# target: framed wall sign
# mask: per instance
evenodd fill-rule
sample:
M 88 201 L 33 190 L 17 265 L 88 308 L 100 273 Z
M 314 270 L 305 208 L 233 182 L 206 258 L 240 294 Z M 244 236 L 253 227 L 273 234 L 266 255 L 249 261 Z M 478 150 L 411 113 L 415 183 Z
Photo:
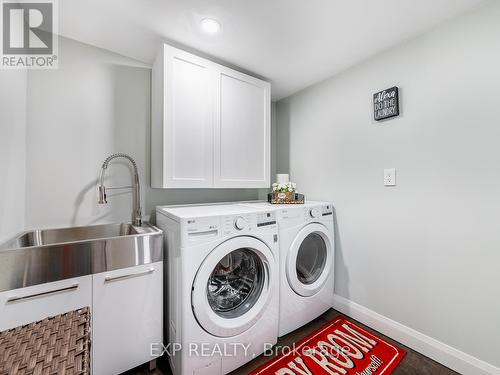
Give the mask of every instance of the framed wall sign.
M 397 116 L 399 115 L 399 97 L 398 88 L 397 86 L 378 92 L 373 95 L 374 117 L 375 121 L 379 121 Z

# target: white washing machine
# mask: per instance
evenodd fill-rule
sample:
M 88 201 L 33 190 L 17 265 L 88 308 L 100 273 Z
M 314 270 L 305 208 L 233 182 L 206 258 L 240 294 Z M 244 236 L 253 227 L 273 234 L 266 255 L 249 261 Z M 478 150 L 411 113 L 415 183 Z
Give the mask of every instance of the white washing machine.
M 279 259 L 280 269 L 280 296 L 279 337 L 283 336 L 292 331 L 308 323 L 329 309 L 333 307 L 334 291 L 334 225 L 333 204 L 323 202 L 308 202 L 303 205 L 271 205 L 267 203 L 242 203 L 247 207 L 275 209 L 279 227 L 280 255 Z
M 278 293 L 279 264 L 278 230 L 276 222 L 276 213 L 265 209 L 250 208 L 237 205 L 204 205 L 200 206 L 183 206 L 157 207 L 157 224 L 165 233 L 167 295 L 165 313 L 165 330 L 168 335 L 171 350 L 176 351 L 169 357 L 173 375 L 214 375 L 225 374 L 239 367 L 262 353 L 266 347 L 274 345 L 277 341 L 279 304 Z

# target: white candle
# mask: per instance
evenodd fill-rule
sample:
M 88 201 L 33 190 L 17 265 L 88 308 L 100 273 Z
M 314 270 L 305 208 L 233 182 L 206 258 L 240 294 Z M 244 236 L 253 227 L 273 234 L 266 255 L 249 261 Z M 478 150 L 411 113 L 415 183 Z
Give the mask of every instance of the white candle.
M 284 184 L 288 183 L 289 181 L 289 174 L 278 174 L 277 173 L 276 178 L 277 183 Z

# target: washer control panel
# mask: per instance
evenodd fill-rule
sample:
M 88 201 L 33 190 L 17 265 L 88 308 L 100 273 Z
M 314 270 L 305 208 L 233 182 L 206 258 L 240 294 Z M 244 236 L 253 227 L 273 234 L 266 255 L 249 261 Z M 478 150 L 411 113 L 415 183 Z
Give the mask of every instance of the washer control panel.
M 244 214 L 242 215 L 233 215 L 221 217 L 221 222 L 223 230 L 223 235 L 228 235 L 237 232 L 237 233 L 242 232 L 252 231 L 256 226 L 256 219 L 255 215 L 249 214 Z
M 187 222 L 187 231 L 191 233 L 196 232 L 203 232 L 207 231 L 216 230 L 219 228 L 219 224 L 217 220 L 215 220 L 208 218 L 200 218 L 194 219 L 188 219 Z
M 257 214 L 257 227 L 262 227 L 276 225 L 277 221 L 276 220 L 276 213 L 274 212 L 266 212 L 262 213 Z
M 242 235 L 255 233 L 256 236 L 259 233 L 273 233 L 277 232 L 277 214 L 273 211 L 259 211 L 251 213 L 243 213 L 231 215 L 219 216 L 187 218 L 183 220 L 184 224 L 182 231 L 181 236 L 186 236 L 187 240 L 191 242 L 196 243 L 223 236 Z
M 277 224 L 276 216 L 275 212 L 264 212 L 260 213 L 256 213 L 221 217 L 224 236 L 236 233 L 251 233 L 258 230 L 258 231 L 266 229 L 276 228 Z

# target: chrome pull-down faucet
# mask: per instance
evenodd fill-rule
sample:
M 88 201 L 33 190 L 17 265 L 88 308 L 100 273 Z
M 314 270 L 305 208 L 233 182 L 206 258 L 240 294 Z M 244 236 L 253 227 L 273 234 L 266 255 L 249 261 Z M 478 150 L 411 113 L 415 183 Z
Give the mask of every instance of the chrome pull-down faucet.
M 135 160 L 127 154 L 121 153 L 117 153 L 111 155 L 105 159 L 102 165 L 101 170 L 99 188 L 99 197 L 98 204 L 107 204 L 106 189 L 112 190 L 113 189 L 125 189 L 129 188 L 133 189 L 134 193 L 134 197 L 132 219 L 134 226 L 142 226 L 142 214 L 141 205 L 140 188 L 140 184 L 137 166 Z M 104 185 L 105 172 L 108 167 L 110 161 L 116 158 L 124 158 L 130 162 L 133 167 L 134 177 L 134 182 L 133 186 L 115 187 L 110 187 L 106 188 Z

